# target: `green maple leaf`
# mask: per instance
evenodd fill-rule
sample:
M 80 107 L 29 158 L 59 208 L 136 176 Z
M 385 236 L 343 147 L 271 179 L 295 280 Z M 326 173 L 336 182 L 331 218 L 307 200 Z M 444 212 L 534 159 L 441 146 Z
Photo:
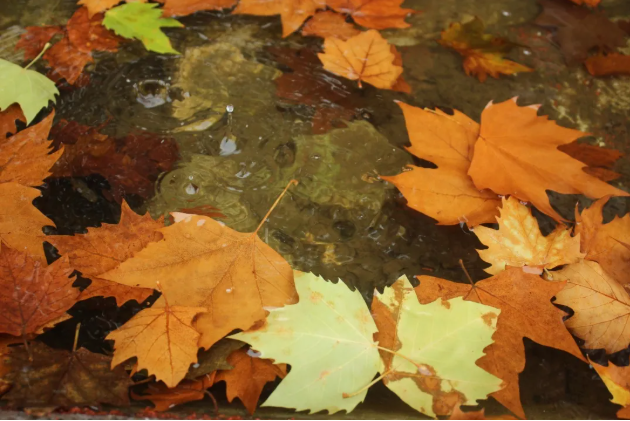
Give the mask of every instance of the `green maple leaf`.
M 140 40 L 149 51 L 153 51 L 158 53 L 179 54 L 172 46 L 167 36 L 162 32 L 161 28 L 166 27 L 181 27 L 185 26 L 173 18 L 162 18 L 162 10 L 157 8 L 158 4 L 154 3 L 129 3 L 113 8 L 107 11 L 103 20 L 103 25 L 117 34 L 126 38 L 134 38 Z
M 429 416 L 449 415 L 456 404 L 476 405 L 478 400 L 500 389 L 502 380 L 487 372 L 474 363 L 484 355 L 483 349 L 493 342 L 491 338 L 496 329 L 496 321 L 501 310 L 458 297 L 448 300 L 438 300 L 424 305 L 419 303 L 416 293 L 405 275 L 380 295 L 376 294 L 372 306 L 372 312 L 379 328 L 377 339 L 382 347 L 395 350 L 395 354 L 381 351 L 384 368 L 383 374 L 385 385 L 413 408 Z
M 379 355 L 373 337 L 377 328 L 359 291 L 351 292 L 342 281 L 334 284 L 312 274 L 295 272 L 295 283 L 300 299 L 299 303 L 271 310 L 265 325 L 258 330 L 236 334 L 230 337 L 249 343 L 261 353 L 261 358 L 272 358 L 277 363 L 291 364 L 291 371 L 262 406 L 286 407 L 315 412 L 326 410 L 333 413 L 343 410 L 350 411 L 364 400 L 367 390 L 349 398 L 344 398 L 342 393 L 360 390 L 373 379 L 380 367 Z
M 0 111 L 4 110 L 14 103 L 19 104 L 27 120 L 27 125 L 31 122 L 42 108 L 48 107 L 49 101 L 55 102 L 55 95 L 59 94 L 54 82 L 38 72 L 24 68 L 5 60 L 0 59 Z

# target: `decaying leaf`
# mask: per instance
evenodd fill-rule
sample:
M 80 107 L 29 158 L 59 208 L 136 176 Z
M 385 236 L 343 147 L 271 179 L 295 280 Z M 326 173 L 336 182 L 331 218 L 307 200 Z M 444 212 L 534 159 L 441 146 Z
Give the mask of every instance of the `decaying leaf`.
M 198 400 L 202 400 L 206 395 L 206 389 L 210 388 L 215 382 L 216 373 L 212 373 L 203 376 L 196 380 L 184 380 L 176 386 L 172 388 L 166 387 L 163 383 L 151 384 L 142 396 L 132 392 L 131 395 L 134 400 L 149 400 L 153 402 L 156 411 L 161 412 L 167 411 L 177 405 Z
M 450 415 L 457 404 L 476 405 L 478 400 L 486 399 L 488 394 L 498 391 L 501 387 L 501 380 L 476 365 L 475 361 L 484 356 L 484 348 L 491 344 L 500 310 L 489 306 L 464 300 L 460 297 L 424 304 L 420 303 L 413 288 L 407 278 L 403 276 L 381 294 L 375 294 L 372 304 L 372 314 L 379 330 L 375 337 L 379 346 L 396 352 L 396 354 L 380 349 L 383 366 L 382 372 L 386 386 L 410 406 L 428 416 Z
M 622 75 L 626 75 L 630 74 L 630 56 L 617 53 L 612 53 L 605 55 L 601 54 L 587 58 L 585 61 L 585 65 L 589 73 L 594 76 Z
M 462 297 L 466 300 L 477 302 L 500 309 L 501 313 L 497 323 L 497 331 L 493 337 L 494 343 L 485 349 L 486 354 L 476 363 L 482 368 L 503 380 L 504 388 L 490 395 L 520 418 L 526 418 L 520 400 L 518 376 L 525 369 L 525 350 L 522 338 L 526 337 L 542 345 L 562 350 L 583 360 L 581 352 L 562 321 L 566 313 L 553 305 L 550 300 L 565 286 L 561 281 L 557 283 L 545 281 L 536 275 L 527 273 L 520 268 L 507 268 L 506 270 L 492 277 L 475 283 L 474 287 L 427 276 L 419 276 L 420 285 L 415 289 L 420 303 L 429 303 L 439 299 L 448 300 L 454 297 Z
M 64 28 L 60 26 L 29 26 L 25 28 L 25 33 L 21 35 L 20 39 L 17 43 L 15 48 L 16 50 L 20 49 L 24 50 L 24 61 L 29 61 L 34 59 L 44 48 L 46 44 L 52 40 L 55 35 L 64 34 Z
M 485 27 L 480 18 L 475 18 L 467 23 L 452 23 L 449 28 L 441 33 L 441 39 L 437 41 L 442 45 L 452 48 L 464 57 L 463 67 L 467 75 L 477 76 L 480 82 L 484 82 L 488 75 L 497 79 L 500 74 L 510 75 L 523 72 L 532 72 L 533 69 L 503 58 L 515 45 L 504 39 L 484 33 Z
M 183 27 L 183 24 L 174 19 L 162 17 L 162 10 L 157 8 L 158 4 L 152 3 L 128 3 L 114 8 L 107 11 L 103 20 L 103 25 L 120 36 L 131 39 L 137 39 L 141 41 L 147 50 L 165 54 L 179 54 L 172 46 L 170 40 L 164 33 L 161 28 L 170 27 Z
M 404 70 L 400 66 L 393 63 L 396 57 L 387 41 L 375 30 L 369 30 L 351 38 L 346 41 L 333 37 L 324 40 L 324 52 L 318 55 L 326 70 L 349 79 L 358 81 L 359 87 L 365 82 L 381 89 L 391 89 Z
M 612 396 L 611 402 L 623 406 L 617 413 L 618 418 L 629 419 L 630 417 L 630 366 L 615 366 L 612 362 L 608 362 L 608 366 L 602 366 L 591 361 L 591 364 L 597 372 L 608 389 Z
M 124 200 L 121 207 L 121 216 L 118 224 L 105 224 L 97 228 L 88 228 L 86 234 L 77 234 L 72 236 L 56 235 L 47 236 L 45 239 L 57 248 L 60 254 L 68 257 L 71 266 L 82 273 L 84 277 L 92 279 L 92 283 L 81 294 L 79 299 L 83 300 L 96 296 L 115 296 L 118 306 L 129 300 L 135 300 L 140 304 L 153 293 L 153 289 L 128 286 L 100 278 L 100 275 L 115 268 L 151 243 L 162 239 L 162 235 L 158 230 L 164 226 L 162 218 L 154 221 L 148 213 L 143 216 L 136 214 Z
M 228 358 L 227 362 L 235 368 L 220 371 L 216 377 L 216 382 L 225 381 L 227 388 L 227 398 L 230 403 L 236 398 L 240 398 L 250 415 L 254 413 L 261 393 L 266 383 L 273 381 L 278 377 L 283 378 L 286 376 L 286 364 L 275 365 L 272 360 L 264 359 L 250 355 L 251 351 L 241 350 L 234 351 Z
M 563 265 L 577 262 L 585 256 L 580 251 L 580 243 L 579 236 L 572 237 L 569 229 L 560 223 L 552 233 L 545 237 L 540 231 L 537 220 L 532 216 L 530 209 L 514 198 L 502 199 L 501 216 L 496 218 L 500 229 L 496 230 L 481 226 L 475 227 L 474 232 L 480 240 L 488 249 L 478 250 L 480 257 L 492 265 L 486 272 L 495 275 L 505 270 L 506 266 L 521 267 L 532 273 L 541 274 L 544 269 L 550 269 Z
M 220 10 L 226 8 L 231 8 L 237 4 L 237 0 L 158 0 L 159 2 L 164 3 L 163 9 L 163 16 L 167 17 L 180 16 L 185 16 L 199 11 L 210 10 Z
M 406 28 L 411 25 L 404 21 L 408 15 L 417 12 L 412 9 L 404 9 L 400 7 L 404 0 L 326 0 L 326 5 L 338 12 L 350 15 L 356 23 L 367 28 L 379 30 L 390 28 Z
M 323 38 L 335 37 L 343 40 L 347 40 L 357 35 L 361 32 L 353 25 L 347 22 L 343 16 L 337 13 L 330 11 L 323 11 L 315 14 L 304 26 L 301 32 L 303 36 L 315 36 Z
M 479 137 L 475 144 L 473 156 L 468 173 L 478 189 L 489 189 L 498 194 L 511 195 L 523 201 L 531 202 L 538 210 L 558 220 L 563 219 L 550 205 L 546 190 L 551 190 L 565 194 L 583 194 L 592 198 L 599 198 L 607 195 L 626 196 L 629 194 L 583 172 L 584 164 L 559 151 L 558 146 L 572 142 L 586 134 L 580 131 L 561 127 L 547 117 L 537 115 L 537 106 L 519 107 L 514 99 L 496 104 L 490 104 L 482 113 Z
M 110 357 L 82 349 L 72 352 L 50 348 L 39 342 L 32 342 L 29 346 L 33 359 L 29 361 L 29 354 L 23 346 L 12 348 L 8 356 L 8 362 L 13 370 L 4 378 L 14 384 L 9 393 L 3 396 L 12 406 L 36 408 L 47 407 L 47 408 L 81 406 L 97 406 L 102 403 L 118 406 L 129 406 L 128 389 L 132 383 L 123 367 L 110 369 Z
M 163 291 L 171 305 L 208 307 L 208 312 L 198 318 L 195 326 L 201 332 L 200 347 L 208 348 L 234 329 L 247 329 L 266 317 L 266 308 L 277 307 L 296 302 L 297 298 L 293 282 L 293 274 L 288 264 L 282 257 L 259 238 L 257 233 L 239 233 L 208 217 L 174 213 L 176 224 L 161 229 L 163 240 L 150 244 L 118 267 L 101 276 L 106 279 L 130 286 L 152 287 L 156 279 L 161 281 Z M 161 297 L 154 306 L 164 306 L 164 301 Z
M 76 303 L 79 293 L 78 289 L 72 287 L 75 278 L 70 276 L 73 270 L 70 266 L 67 258 L 61 258 L 47 266 L 41 261 L 31 258 L 27 252 L 11 249 L 4 244 L 0 244 L 0 305 L 4 314 L 0 321 L 0 332 L 18 336 L 22 336 L 35 332 L 64 315 L 66 311 Z
M 380 365 L 378 352 L 372 337 L 377 330 L 361 295 L 358 291 L 351 292 L 341 281 L 334 284 L 312 274 L 296 272 L 295 282 L 300 298 L 299 303 L 271 310 L 264 325 L 257 329 L 230 336 L 248 343 L 260 353 L 260 358 L 273 359 L 277 364 L 284 363 L 291 365 L 291 370 L 262 406 L 286 407 L 298 410 L 308 410 L 312 413 L 327 410 L 332 414 L 342 410 L 349 412 L 365 399 L 366 390 L 344 399 L 343 394 L 358 391 L 369 383 L 378 371 Z
M 403 193 L 410 207 L 437 220 L 438 224 L 449 225 L 464 223 L 471 226 L 494 221 L 500 201 L 497 195 L 489 191 L 479 191 L 467 175 L 475 142 L 479 133 L 479 125 L 462 113 L 454 109 L 454 115 L 449 115 L 439 110 L 431 110 L 418 108 L 399 102 L 404 114 L 411 145 L 407 150 L 414 155 L 437 165 L 436 169 L 423 168 L 412 166 L 410 171 L 394 176 L 380 178 L 392 183 Z
M 617 281 L 624 285 L 628 285 L 627 277 L 630 270 L 630 251 L 624 244 L 630 244 L 630 215 L 617 216 L 607 224 L 603 224 L 602 209 L 610 198 L 606 197 L 597 201 L 579 214 L 576 208 L 576 220 L 575 233 L 580 236 L 581 246 L 581 251 L 586 254 L 585 259 L 598 262 L 605 272 Z
M 624 154 L 614 149 L 609 149 L 584 143 L 573 142 L 558 147 L 559 150 L 588 165 L 589 166 L 582 169 L 589 174 L 598 178 L 603 181 L 612 181 L 622 176 L 611 169 L 615 163 Z
M 591 261 L 582 261 L 567 266 L 560 270 L 546 275 L 554 281 L 566 282 L 566 286 L 556 295 L 557 303 L 571 308 L 574 312 L 573 316 L 566 320 L 565 324 L 572 333 L 585 341 L 584 347 L 590 349 L 604 349 L 610 354 L 627 348 L 630 343 L 630 295 L 624 287 L 608 275 L 604 271 L 598 263 Z
M 223 338 L 207 350 L 200 349 L 198 353 L 198 359 L 196 364 L 193 364 L 186 375 L 186 379 L 193 380 L 214 372 L 220 370 L 230 370 L 234 368 L 227 360 L 230 354 L 246 345 L 243 342 L 231 339 Z
M 281 15 L 283 31 L 283 37 L 287 37 L 301 27 L 305 20 L 314 15 L 317 10 L 326 8 L 326 3 L 324 0 L 240 0 L 237 6 L 232 13 L 235 14 L 246 14 L 262 16 L 266 16 Z
M 556 29 L 556 39 L 568 63 L 574 64 L 583 62 L 587 58 L 590 51 L 595 48 L 605 51 L 610 51 L 625 45 L 625 32 L 600 11 L 593 11 L 562 0 L 538 0 L 543 7 L 543 11 L 536 19 L 535 24 Z
M 131 358 L 137 357 L 137 370 L 146 369 L 150 375 L 155 375 L 157 380 L 161 380 L 170 388 L 175 387 L 185 376 L 191 364 L 197 361 L 198 340 L 200 335 L 193 326 L 193 321 L 196 316 L 208 310 L 204 307 L 169 306 L 167 302 L 164 307 L 155 307 L 143 309 L 121 327 L 111 332 L 106 339 L 115 341 L 114 354 L 111 364 L 113 368 Z

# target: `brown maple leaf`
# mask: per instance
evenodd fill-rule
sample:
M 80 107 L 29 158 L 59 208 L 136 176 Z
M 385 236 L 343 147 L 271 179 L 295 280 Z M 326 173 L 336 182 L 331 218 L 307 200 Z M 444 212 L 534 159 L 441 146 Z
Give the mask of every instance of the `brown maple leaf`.
M 576 222 L 575 233 L 580 236 L 581 246 L 581 251 L 586 254 L 585 259 L 598 262 L 604 270 L 618 282 L 627 285 L 627 275 L 630 270 L 630 251 L 624 244 L 630 244 L 630 213 L 621 217 L 617 216 L 607 224 L 603 224 L 602 210 L 610 197 L 605 197 L 597 201 L 579 215 L 576 208 Z
M 610 354 L 627 348 L 630 343 L 630 295 L 624 287 L 608 275 L 604 271 L 598 263 L 590 261 L 582 261 L 567 266 L 562 269 L 547 274 L 547 278 L 554 281 L 566 282 L 566 286 L 556 295 L 557 303 L 571 308 L 575 313 L 564 323 L 575 336 L 585 340 L 583 348 L 594 349 L 604 349 Z
M 315 14 L 304 26 L 301 32 L 303 36 L 315 36 L 323 38 L 334 37 L 345 40 L 357 35 L 361 32 L 353 25 L 347 22 L 343 16 L 337 13 L 330 11 L 323 11 Z
M 36 332 L 62 316 L 76 303 L 79 293 L 78 289 L 72 287 L 75 278 L 70 276 L 73 270 L 69 265 L 68 258 L 62 258 L 47 266 L 42 262 L 31 258 L 28 253 L 12 249 L 0 243 L 0 305 L 3 310 L 3 316 L 0 320 L 0 332 L 18 336 L 23 336 Z
M 403 3 L 403 0 L 326 0 L 326 5 L 338 12 L 350 15 L 356 23 L 367 28 L 379 30 L 390 28 L 406 28 L 411 25 L 404 21 L 408 15 L 417 12 L 412 9 L 403 9 L 399 6 Z
M 3 398 L 13 406 L 37 408 L 45 407 L 53 409 L 57 407 L 92 406 L 107 404 L 118 406 L 129 406 L 128 388 L 133 384 L 122 367 L 110 370 L 110 357 L 82 349 L 72 352 L 50 348 L 40 342 L 31 342 L 29 355 L 23 347 L 12 348 L 7 360 L 13 369 L 5 378 L 12 383 L 12 389 Z
M 106 339 L 115 341 L 112 368 L 117 366 L 131 358 L 137 358 L 137 370 L 146 369 L 150 375 L 155 375 L 157 380 L 161 380 L 170 388 L 175 387 L 185 376 L 191 364 L 197 361 L 198 342 L 200 335 L 193 326 L 193 321 L 198 315 L 207 311 L 205 307 L 169 306 L 165 300 L 164 307 L 155 307 L 144 309 L 119 328 L 109 333 Z
M 152 243 L 115 269 L 104 274 L 103 278 L 131 286 L 152 287 L 153 282 L 158 279 L 162 281 L 162 290 L 172 305 L 182 305 L 208 307 L 208 312 L 197 318 L 196 327 L 201 333 L 200 347 L 208 348 L 234 329 L 248 329 L 267 315 L 266 307 L 279 307 L 297 302 L 297 295 L 290 266 L 282 257 L 257 237 L 258 229 L 252 233 L 239 233 L 208 217 L 173 213 L 176 223 L 160 230 L 164 237 L 162 241 Z M 162 297 L 154 306 L 165 306 L 165 301 Z
M 326 4 L 324 0 L 239 0 L 238 4 L 232 13 L 235 14 L 246 14 L 262 16 L 266 16 L 281 15 L 283 31 L 283 37 L 287 37 L 301 27 L 305 20 L 314 15 L 317 10 L 326 8 Z
M 382 89 L 391 89 L 403 72 L 402 67 L 394 63 L 396 56 L 392 51 L 389 43 L 375 30 L 369 30 L 351 38 L 346 41 L 333 37 L 324 39 L 324 52 L 317 55 L 323 63 L 325 69 L 334 74 L 339 75 L 351 80 L 357 80 L 359 87 L 365 82 Z
M 602 51 L 610 51 L 625 45 L 625 32 L 602 13 L 598 11 L 593 11 L 562 0 L 538 0 L 543 7 L 543 12 L 536 18 L 535 23 L 541 26 L 557 29 L 555 37 L 566 59 L 569 64 L 581 63 L 585 60 L 592 49 L 598 49 Z
M 83 300 L 96 296 L 115 297 L 118 306 L 129 300 L 135 300 L 140 304 L 153 293 L 153 288 L 141 288 L 123 285 L 100 278 L 100 275 L 115 268 L 151 243 L 162 239 L 162 235 L 158 230 L 164 226 L 162 218 L 154 221 L 149 214 L 142 216 L 137 214 L 123 201 L 121 208 L 121 216 L 118 224 L 105 224 L 97 228 L 88 228 L 86 234 L 78 234 L 71 236 L 58 235 L 46 236 L 46 240 L 57 248 L 60 254 L 69 258 L 70 265 L 85 277 L 93 281 L 81 294 L 79 299 Z
M 206 396 L 206 389 L 210 388 L 215 382 L 216 372 L 205 375 L 196 380 L 184 380 L 173 388 L 169 388 L 162 383 L 154 384 L 150 384 L 144 394 L 139 395 L 132 392 L 131 395 L 134 400 L 150 400 L 155 405 L 155 411 L 162 412 L 167 411 L 180 404 L 201 400 Z
M 5 139 L 11 134 L 15 134 L 17 131 L 16 121 L 26 122 L 26 118 L 21 110 L 20 106 L 17 104 L 13 104 L 6 109 L 0 113 L 0 139 Z
M 584 64 L 590 74 L 594 76 L 623 75 L 630 75 L 630 56 L 617 53 L 611 53 L 606 55 L 601 54 L 587 58 Z
M 500 202 L 499 197 L 490 191 L 481 191 L 475 187 L 472 181 L 467 175 L 472 157 L 473 148 L 479 133 L 479 125 L 462 113 L 456 110 L 451 116 L 439 110 L 422 109 L 398 102 L 404 114 L 411 145 L 407 150 L 415 156 L 435 164 L 437 168 L 433 169 L 410 166 L 411 170 L 395 176 L 381 176 L 381 178 L 394 184 L 407 199 L 408 206 L 433 218 L 441 225 L 450 225 L 462 223 L 472 226 L 494 221 Z
M 558 146 L 569 143 L 587 134 L 580 131 L 561 127 L 547 117 L 537 115 L 538 106 L 519 107 L 514 99 L 487 106 L 482 113 L 479 137 L 476 142 L 468 174 L 478 189 L 489 189 L 498 194 L 514 196 L 523 201 L 531 202 L 539 210 L 557 220 L 564 220 L 550 205 L 546 190 L 551 190 L 565 194 L 583 194 L 592 198 L 600 198 L 607 195 L 628 196 L 626 192 L 611 186 L 583 171 L 584 164 L 559 151 Z
M 524 272 L 521 268 L 507 268 L 506 270 L 490 278 L 477 282 L 472 286 L 427 276 L 419 276 L 420 285 L 415 288 L 420 303 L 425 304 L 440 299 L 445 300 L 462 296 L 466 300 L 477 302 L 501 309 L 497 324 L 497 332 L 493 335 L 494 343 L 484 350 L 486 355 L 477 361 L 477 365 L 503 380 L 505 387 L 490 395 L 521 418 L 526 418 L 520 401 L 518 377 L 525 367 L 525 350 L 522 338 L 526 337 L 542 345 L 562 350 L 584 360 L 582 355 L 574 340 L 564 326 L 563 319 L 567 314 L 553 305 L 550 300 L 565 286 L 563 282 L 548 282 L 535 275 Z
M 223 370 L 218 373 L 216 377 L 216 382 L 225 381 L 227 388 L 227 396 L 229 403 L 238 397 L 243 403 L 250 415 L 254 413 L 261 393 L 266 383 L 273 381 L 278 377 L 283 378 L 286 376 L 286 364 L 275 365 L 272 360 L 258 358 L 250 355 L 248 351 L 240 349 L 235 351 L 228 357 L 227 362 L 235 367 L 230 370 Z
M 452 23 L 449 28 L 441 33 L 441 39 L 437 41 L 442 45 L 452 48 L 464 57 L 463 67 L 467 75 L 473 75 L 478 77 L 479 81 L 484 82 L 489 74 L 492 78 L 498 78 L 500 74 L 510 75 L 522 72 L 532 72 L 533 69 L 503 58 L 515 45 L 504 39 L 484 33 L 485 27 L 480 19 L 476 18 L 466 23 Z
M 60 34 L 64 34 L 64 28 L 61 26 L 29 26 L 25 28 L 25 33 L 21 35 L 21 36 L 15 47 L 16 51 L 20 49 L 24 50 L 24 61 L 30 61 L 37 57 L 44 48 L 47 43 L 51 41 L 54 36 Z
M 197 363 L 191 367 L 186 375 L 186 379 L 193 380 L 197 379 L 207 374 L 210 374 L 219 370 L 230 370 L 235 367 L 226 361 L 230 355 L 235 351 L 243 347 L 246 344 L 237 340 L 224 338 L 219 341 L 206 350 L 199 350 Z
M 586 173 L 596 177 L 603 181 L 612 181 L 622 176 L 611 170 L 616 161 L 624 154 L 614 149 L 608 149 L 584 143 L 578 143 L 578 141 L 559 146 L 558 149 L 576 159 L 588 165 L 588 167 L 582 168 Z

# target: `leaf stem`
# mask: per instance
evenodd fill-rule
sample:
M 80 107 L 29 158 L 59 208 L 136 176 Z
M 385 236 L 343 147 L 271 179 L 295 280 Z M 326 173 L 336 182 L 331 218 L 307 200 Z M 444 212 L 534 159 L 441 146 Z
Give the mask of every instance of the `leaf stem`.
M 343 393 L 342 395 L 344 399 L 346 398 L 350 398 L 360 394 L 361 393 L 380 381 L 392 371 L 392 369 L 389 369 L 377 377 L 371 382 L 357 391 L 349 394 L 347 393 Z
M 269 216 L 278 204 L 279 202 L 286 193 L 290 186 L 293 185 L 298 185 L 298 181 L 293 179 L 287 184 L 287 185 L 282 192 L 275 201 L 256 229 L 253 233 L 253 235 L 257 234 L 260 229 L 266 221 Z
M 410 358 L 390 349 L 386 348 L 376 345 L 375 347 L 380 350 L 391 353 L 392 354 L 406 360 L 415 366 L 419 369 L 423 367 L 420 366 L 422 365 L 415 362 L 411 359 Z
M 79 333 L 81 325 L 81 323 L 79 323 L 76 325 L 75 332 L 74 341 L 72 351 L 73 353 L 76 352 L 78 343 Z
M 462 259 L 459 259 L 459 264 L 463 270 L 467 278 L 472 286 L 474 287 L 474 282 L 466 268 L 464 264 Z
M 40 53 L 23 69 L 25 70 L 29 69 L 32 65 L 40 59 L 51 46 L 51 44 L 50 43 L 46 43 L 46 44 Z

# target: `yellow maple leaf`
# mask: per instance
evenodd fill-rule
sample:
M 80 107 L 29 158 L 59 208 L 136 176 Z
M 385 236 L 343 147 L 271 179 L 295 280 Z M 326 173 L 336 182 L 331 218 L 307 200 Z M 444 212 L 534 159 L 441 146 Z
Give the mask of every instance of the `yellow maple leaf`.
M 493 275 L 505 270 L 505 266 L 526 267 L 531 273 L 542 273 L 542 269 L 550 269 L 557 266 L 576 262 L 585 256 L 580 252 L 580 241 L 579 236 L 571 237 L 569 229 L 559 224 L 556 229 L 546 237 L 541 233 L 537 222 L 528 207 L 520 203 L 517 199 L 511 197 L 502 201 L 501 216 L 497 218 L 499 229 L 495 230 L 481 226 L 475 227 L 474 231 L 479 239 L 488 249 L 478 251 L 481 258 L 492 265 L 485 271 Z

